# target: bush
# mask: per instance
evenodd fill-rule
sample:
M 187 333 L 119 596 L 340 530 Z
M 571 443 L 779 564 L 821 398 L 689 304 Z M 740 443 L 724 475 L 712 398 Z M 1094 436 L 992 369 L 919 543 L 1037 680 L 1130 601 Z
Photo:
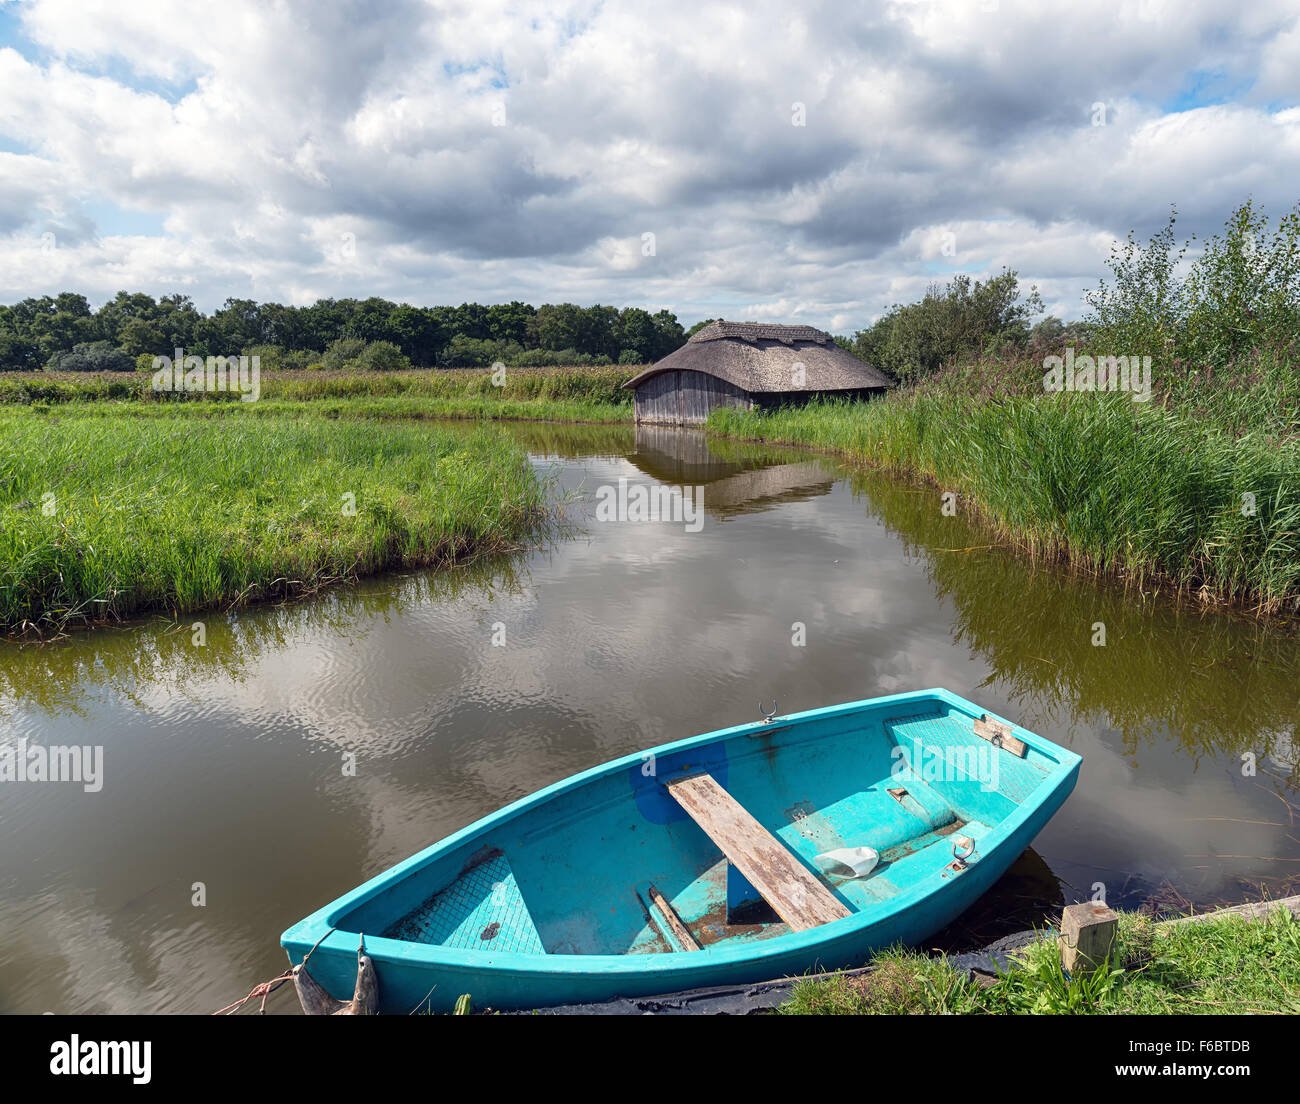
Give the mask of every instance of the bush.
M 623 365 L 636 365 L 642 363 L 643 359 L 636 349 L 625 349 L 621 351 L 618 360 L 618 364 Z
M 509 363 L 524 350 L 522 346 L 515 342 L 499 340 L 471 338 L 458 333 L 445 348 L 439 359 L 439 367 L 453 368 L 489 366 L 499 360 Z
M 537 349 L 520 350 L 505 360 L 508 365 L 514 367 L 584 367 L 607 366 L 612 363 L 611 358 L 602 354 L 591 354 L 579 353 L 573 347 L 559 350 Z
M 1038 323 L 1028 333 L 1028 347 L 1031 352 L 1040 355 L 1046 353 L 1057 353 L 1066 346 L 1084 346 L 1093 339 L 1094 327 L 1084 322 L 1065 323 L 1054 315 L 1049 315 Z
M 303 370 L 320 361 L 322 353 L 312 350 L 288 350 L 278 345 L 261 344 L 249 347 L 243 352 L 250 357 L 258 356 L 260 369 L 273 371 L 284 370 Z
M 376 341 L 368 344 L 357 359 L 357 366 L 363 370 L 381 372 L 386 372 L 411 369 L 412 365 L 409 359 L 395 344 L 385 341 Z
M 281 356 L 279 367 L 291 370 L 307 370 L 314 367 L 319 368 L 322 357 L 322 352 L 307 349 L 286 352 Z
M 1141 246 L 1131 231 L 1124 243 L 1113 250 L 1108 264 L 1113 276 L 1087 295 L 1096 350 L 1106 354 L 1152 355 L 1167 364 L 1179 358 L 1196 366 L 1225 366 L 1253 349 L 1286 346 L 1300 327 L 1300 204 L 1282 218 L 1270 236 L 1268 220 L 1248 201 L 1231 213 L 1222 235 L 1212 235 L 1183 278 L 1177 274 L 1191 241 L 1175 246 L 1176 208 L 1165 226 Z
M 351 337 L 344 337 L 334 341 L 326 349 L 321 360 L 327 370 L 339 370 L 356 367 L 355 362 L 365 349 L 367 344 L 363 339 Z
M 88 343 L 77 343 L 71 351 L 54 354 L 47 366 L 50 370 L 91 372 L 100 371 L 134 372 L 136 368 L 136 361 L 125 350 L 114 347 L 108 340 Z

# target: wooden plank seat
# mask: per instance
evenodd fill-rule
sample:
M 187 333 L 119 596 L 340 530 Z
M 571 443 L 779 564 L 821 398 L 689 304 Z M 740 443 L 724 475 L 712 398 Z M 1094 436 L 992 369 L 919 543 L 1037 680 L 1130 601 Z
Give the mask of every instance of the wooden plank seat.
M 801 931 L 850 916 L 850 910 L 774 836 L 770 833 L 706 772 L 667 782 L 668 792 L 721 850 L 727 859 L 793 931 Z

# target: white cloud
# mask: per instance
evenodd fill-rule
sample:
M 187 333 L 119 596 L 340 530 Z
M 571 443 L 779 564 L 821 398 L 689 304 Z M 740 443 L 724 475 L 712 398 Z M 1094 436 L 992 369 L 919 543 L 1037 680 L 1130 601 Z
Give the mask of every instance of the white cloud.
M 386 5 L 231 2 L 210 10 L 161 0 L 123 5 L 34 0 L 17 9 L 25 36 L 0 52 L 0 135 L 14 151 L 0 157 L 0 300 L 73 289 L 100 300 L 121 288 L 189 292 L 208 310 L 232 294 L 300 303 L 320 295 L 380 295 L 417 302 L 529 300 L 669 305 L 685 322 L 726 310 L 853 329 L 957 266 L 978 275 L 1010 264 L 1043 290 L 1054 313 L 1078 314 L 1081 288 L 1096 283 L 1113 238 L 1158 228 L 1176 201 L 1190 231 L 1212 231 L 1249 194 L 1275 215 L 1295 204 L 1300 167 L 1300 84 L 1295 63 L 1300 20 L 1282 0 L 1228 12 L 1209 0 L 1181 4 L 891 3 L 869 13 L 821 2 L 794 13 L 785 5 L 660 4 L 648 11 L 594 3 L 565 5 L 397 0 Z M 157 217 L 161 234 L 126 233 L 113 209 Z M 947 230 L 957 234 L 953 257 L 935 247 Z M 656 234 L 655 256 L 642 256 L 640 235 Z M 1091 125 L 1096 102 L 1106 104 L 1106 126 Z M 807 125 L 791 125 L 799 103 Z

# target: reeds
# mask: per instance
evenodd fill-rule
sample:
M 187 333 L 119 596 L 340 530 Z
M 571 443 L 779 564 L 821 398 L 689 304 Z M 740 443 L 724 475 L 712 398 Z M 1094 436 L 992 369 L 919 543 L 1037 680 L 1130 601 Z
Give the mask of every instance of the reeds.
M 710 430 L 732 436 L 821 448 L 882 467 L 919 474 L 958 496 L 956 509 L 981 515 L 1008 539 L 1038 557 L 1072 562 L 1097 573 L 1122 577 L 1139 585 L 1156 576 L 1203 600 L 1239 603 L 1259 613 L 1300 611 L 1300 450 L 1276 423 L 1269 432 L 1245 432 L 1181 404 L 1137 403 L 1124 394 L 971 394 L 956 390 L 924 388 L 867 404 L 821 402 L 768 414 L 721 410 L 710 416 Z
M 392 568 L 441 565 L 515 546 L 543 519 L 545 490 L 522 451 L 489 428 L 460 434 L 423 424 L 400 424 L 291 415 L 235 416 L 198 418 L 184 405 L 141 418 L 118 406 L 111 416 L 98 416 L 96 408 L 0 409 L 0 623 L 8 633 L 47 636 L 72 624 L 120 618 L 155 608 L 176 614 L 310 592 L 328 584 Z

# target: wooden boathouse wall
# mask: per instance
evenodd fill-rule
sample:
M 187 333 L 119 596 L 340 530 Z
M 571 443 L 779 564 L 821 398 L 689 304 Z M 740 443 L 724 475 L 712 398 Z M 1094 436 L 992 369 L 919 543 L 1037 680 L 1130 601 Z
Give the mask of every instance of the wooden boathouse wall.
M 697 425 L 705 422 L 711 409 L 726 406 L 749 411 L 754 405 L 751 395 L 728 381 L 700 372 L 685 370 L 669 370 L 651 377 L 637 387 L 634 393 L 635 422 L 639 423 L 685 425 Z

